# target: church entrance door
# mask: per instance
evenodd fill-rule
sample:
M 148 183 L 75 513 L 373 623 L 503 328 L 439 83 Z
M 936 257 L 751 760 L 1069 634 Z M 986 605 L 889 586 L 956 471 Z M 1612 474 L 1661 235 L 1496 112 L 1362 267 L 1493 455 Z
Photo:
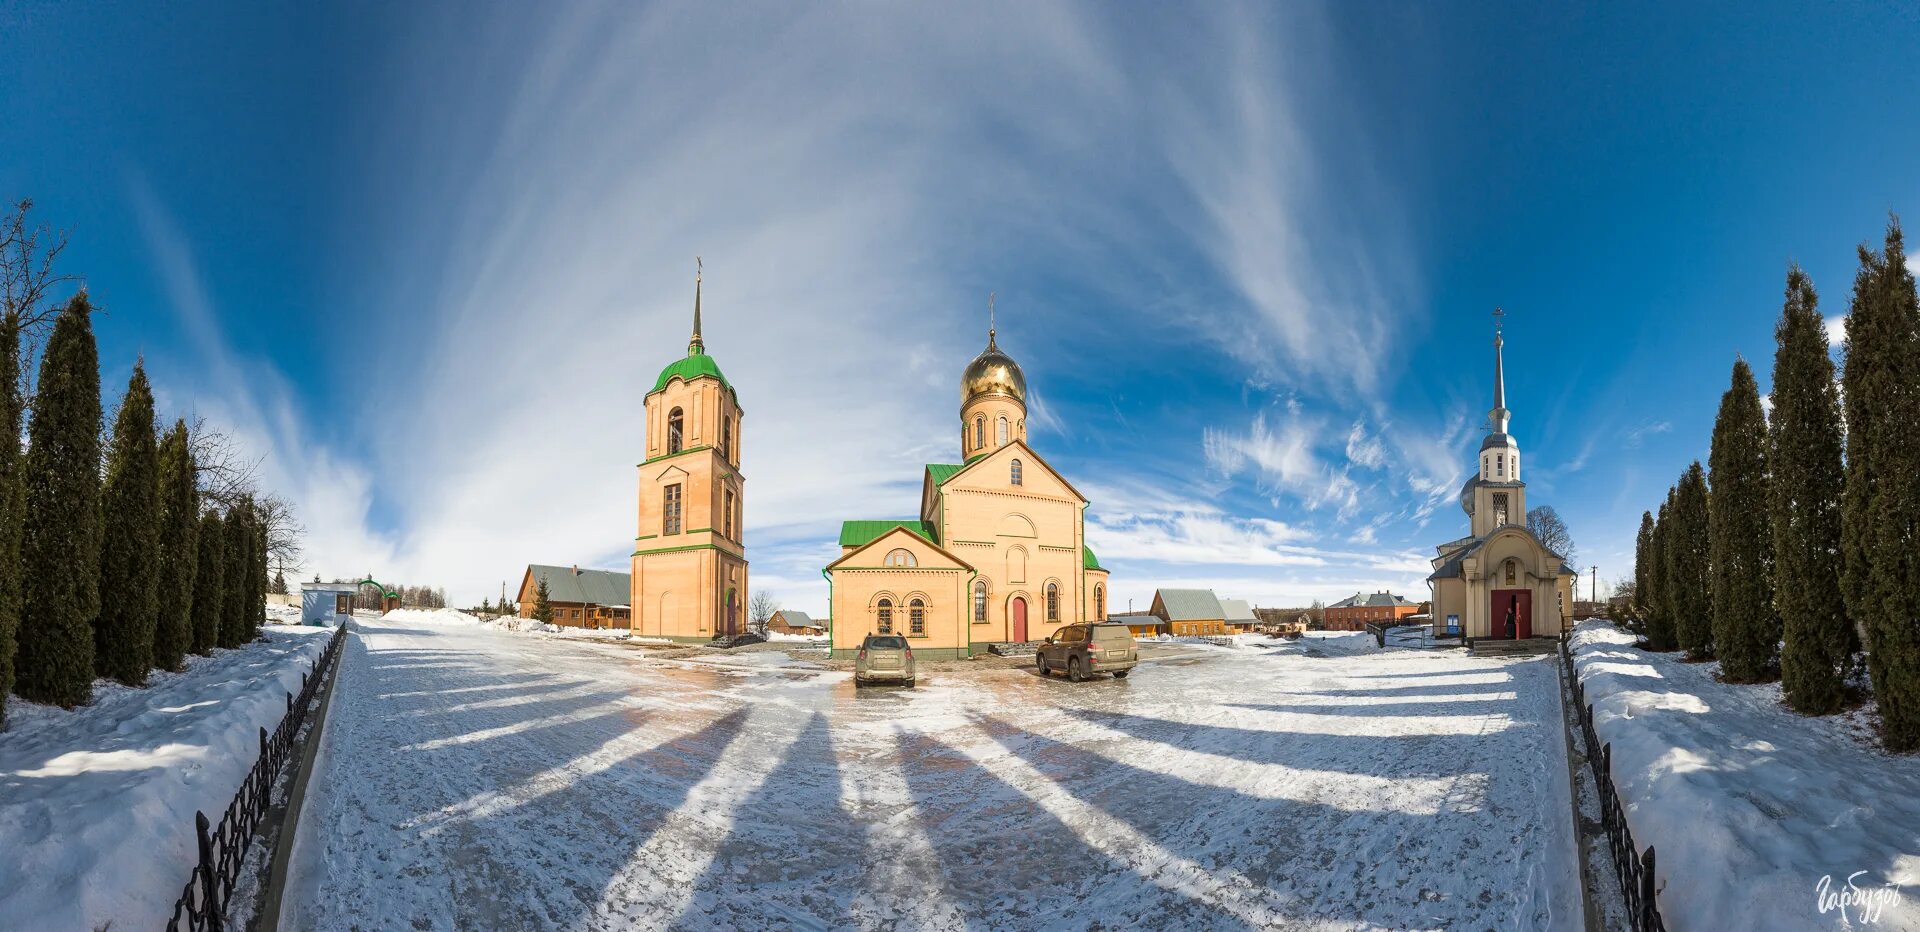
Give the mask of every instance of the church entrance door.
M 1493 628 L 1490 638 L 1505 639 L 1510 636 L 1506 633 L 1505 623 L 1508 611 L 1512 609 L 1515 619 L 1515 632 L 1511 637 L 1523 639 L 1532 637 L 1531 622 L 1531 589 L 1500 589 L 1493 592 L 1491 617 Z
M 1025 643 L 1028 639 L 1027 614 L 1027 604 L 1024 598 L 1017 597 L 1012 600 L 1011 606 L 1012 628 L 1012 642 L 1017 643 Z

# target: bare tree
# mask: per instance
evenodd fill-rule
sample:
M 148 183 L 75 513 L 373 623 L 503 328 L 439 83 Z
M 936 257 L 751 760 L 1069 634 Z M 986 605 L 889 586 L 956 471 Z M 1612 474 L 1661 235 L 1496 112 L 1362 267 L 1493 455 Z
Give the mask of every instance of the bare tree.
M 1542 505 L 1529 510 L 1526 515 L 1526 527 L 1547 549 L 1571 564 L 1577 559 L 1576 546 L 1567 527 L 1552 506 Z
M 1323 630 L 1325 626 L 1324 614 L 1325 606 L 1323 601 L 1319 599 L 1314 599 L 1308 608 L 1306 613 L 1308 617 L 1308 626 L 1310 630 Z
M 204 418 L 197 418 L 190 431 L 190 447 L 203 500 L 223 510 L 230 508 L 245 497 L 258 491 L 258 469 L 263 458 L 248 458 L 231 436 L 210 426 Z
M 773 615 L 779 611 L 780 603 L 777 597 L 771 592 L 763 590 L 752 596 L 749 607 L 749 630 L 762 635 L 766 633 L 767 627 Z
M 57 286 L 77 280 L 75 276 L 56 273 L 55 262 L 68 245 L 68 233 L 45 224 L 34 224 L 28 219 L 33 206 L 31 199 L 23 199 L 11 208 L 0 221 L 0 311 L 18 316 L 24 332 L 31 334 L 53 321 L 60 307 L 47 299 Z
M 257 514 L 266 531 L 269 558 L 283 571 L 290 566 L 296 573 L 304 568 L 302 538 L 306 530 L 296 517 L 290 504 L 275 494 L 265 494 L 256 501 Z

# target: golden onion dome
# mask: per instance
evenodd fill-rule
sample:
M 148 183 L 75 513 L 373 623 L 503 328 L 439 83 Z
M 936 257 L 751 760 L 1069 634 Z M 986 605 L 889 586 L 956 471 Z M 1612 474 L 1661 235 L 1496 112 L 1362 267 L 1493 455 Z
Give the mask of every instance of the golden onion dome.
M 990 330 L 988 346 L 964 370 L 961 382 L 963 405 L 982 395 L 991 394 L 1008 395 L 1024 404 L 1026 388 L 1023 372 L 1015 361 L 996 346 L 994 331 Z

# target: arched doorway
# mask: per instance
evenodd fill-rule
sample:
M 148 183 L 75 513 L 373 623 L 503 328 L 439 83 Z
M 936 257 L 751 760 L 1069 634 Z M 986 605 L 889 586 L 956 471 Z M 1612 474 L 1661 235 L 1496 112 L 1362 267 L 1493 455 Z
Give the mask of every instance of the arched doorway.
M 1523 639 L 1532 637 L 1531 589 L 1495 589 L 1492 594 L 1492 603 L 1490 617 L 1492 629 L 1489 635 L 1491 639 Z M 1506 622 L 1510 612 L 1514 620 L 1513 634 L 1509 635 Z
M 724 636 L 731 637 L 741 633 L 738 624 L 738 603 L 736 590 L 731 588 L 727 590 L 725 602 Z
M 1010 603 L 1010 614 L 1012 627 L 1011 640 L 1015 643 L 1025 643 L 1028 639 L 1027 610 L 1027 603 L 1024 597 L 1015 596 Z

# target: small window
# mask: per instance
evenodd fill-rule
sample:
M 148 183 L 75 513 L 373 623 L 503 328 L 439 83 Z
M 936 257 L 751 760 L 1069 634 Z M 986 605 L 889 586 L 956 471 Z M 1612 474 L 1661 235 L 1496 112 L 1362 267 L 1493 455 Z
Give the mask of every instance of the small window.
M 975 582 L 973 598 L 973 619 L 976 624 L 987 623 L 987 601 L 988 595 L 986 582 L 983 580 Z
M 1045 592 L 1047 621 L 1056 623 L 1059 619 L 1059 586 L 1054 583 L 1048 583 Z
M 1023 485 L 1023 467 L 1020 459 L 1012 459 L 1010 466 L 1010 485 L 1019 486 Z
M 730 454 L 732 435 L 732 424 L 730 419 L 723 417 L 720 449 L 723 459 L 731 460 Z
M 663 501 L 663 535 L 676 535 L 681 533 L 681 524 L 682 505 L 681 498 L 682 486 L 676 482 L 665 487 Z
M 1094 589 L 1095 611 L 1095 618 L 1099 620 L 1106 620 L 1106 613 L 1104 589 L 1103 585 L 1096 584 Z
M 985 417 L 977 415 L 974 421 L 974 434 L 973 445 L 976 449 L 984 446 L 986 441 L 985 428 Z
M 883 598 L 878 602 L 877 609 L 878 633 L 885 635 L 892 635 L 892 613 L 893 605 L 890 599 Z
M 924 635 L 925 631 L 925 605 L 922 599 L 915 598 L 910 601 L 909 610 L 910 634 L 915 636 Z
M 996 432 L 996 445 L 1004 445 L 1008 440 L 1008 421 L 1006 417 L 1002 416 L 997 419 Z
M 891 567 L 912 567 L 917 566 L 917 560 L 912 552 L 901 548 L 896 548 L 888 553 L 884 559 L 883 565 Z
M 737 540 L 735 533 L 735 494 L 730 488 L 724 491 L 724 533 L 726 538 L 730 540 Z
M 1505 459 L 1503 454 L 1497 454 L 1495 458 L 1496 464 L 1496 471 L 1498 475 L 1505 476 Z
M 668 454 L 676 454 L 682 451 L 684 439 L 684 415 L 681 408 L 676 407 L 669 412 L 668 419 Z

